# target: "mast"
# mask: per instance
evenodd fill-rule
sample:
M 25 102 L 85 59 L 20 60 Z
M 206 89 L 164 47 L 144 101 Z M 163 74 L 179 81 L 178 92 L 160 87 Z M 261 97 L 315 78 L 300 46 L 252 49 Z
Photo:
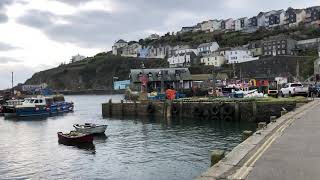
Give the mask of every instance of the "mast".
M 13 82 L 13 72 L 11 72 L 11 85 L 12 97 L 14 96 Z

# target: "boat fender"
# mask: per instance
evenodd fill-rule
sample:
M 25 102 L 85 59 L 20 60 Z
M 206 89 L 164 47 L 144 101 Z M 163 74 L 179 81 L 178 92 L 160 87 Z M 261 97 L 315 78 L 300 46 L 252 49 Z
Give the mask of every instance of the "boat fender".
M 197 107 L 194 107 L 193 112 L 194 116 L 200 117 L 201 115 L 202 117 L 203 110 L 199 107 L 195 106 Z
M 224 115 L 223 120 L 229 122 L 233 120 L 234 119 L 230 116 L 225 116 Z
M 152 104 L 148 104 L 147 108 L 147 112 L 150 113 L 154 113 L 155 112 L 155 108 Z
M 231 115 L 233 112 L 233 108 L 231 106 L 227 105 L 225 106 L 223 106 L 222 111 L 223 114 L 226 115 Z
M 35 110 L 38 111 L 40 110 L 39 107 L 35 107 Z
M 211 111 L 211 115 L 216 116 L 219 114 L 220 110 L 221 109 L 217 106 L 214 106 L 212 107 L 210 113 Z

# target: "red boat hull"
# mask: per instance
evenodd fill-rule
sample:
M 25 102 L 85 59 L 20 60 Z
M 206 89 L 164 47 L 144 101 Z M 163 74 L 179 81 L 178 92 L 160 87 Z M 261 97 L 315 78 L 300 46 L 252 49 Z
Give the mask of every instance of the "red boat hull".
M 59 131 L 58 136 L 59 142 L 66 143 L 92 143 L 94 138 L 93 139 L 93 135 L 86 135 L 74 137 L 69 137 L 60 132 Z

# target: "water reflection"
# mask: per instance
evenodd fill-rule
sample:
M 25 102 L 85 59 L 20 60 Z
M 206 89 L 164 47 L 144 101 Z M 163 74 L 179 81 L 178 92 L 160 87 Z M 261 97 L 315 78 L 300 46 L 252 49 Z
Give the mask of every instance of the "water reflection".
M 61 141 L 58 141 L 59 145 L 69 146 L 71 147 L 75 147 L 79 149 L 85 150 L 91 152 L 93 154 L 95 154 L 95 145 L 92 143 L 69 143 Z

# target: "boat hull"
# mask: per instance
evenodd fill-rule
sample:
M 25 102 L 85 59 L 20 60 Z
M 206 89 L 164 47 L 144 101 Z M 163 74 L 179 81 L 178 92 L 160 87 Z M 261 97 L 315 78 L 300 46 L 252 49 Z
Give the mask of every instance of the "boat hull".
M 82 136 L 72 137 L 67 136 L 60 132 L 58 132 L 58 139 L 60 143 L 74 144 L 81 143 L 92 143 L 93 141 L 93 136 L 89 134 L 83 134 Z
M 107 125 L 101 125 L 94 127 L 87 127 L 86 129 L 86 127 L 74 125 L 74 127 L 76 130 L 78 132 L 86 134 L 104 134 L 107 128 Z
M 30 107 L 16 108 L 16 116 L 19 117 L 40 117 L 49 116 L 50 114 L 50 113 L 45 106 L 43 107 L 36 107 L 38 108 Z

